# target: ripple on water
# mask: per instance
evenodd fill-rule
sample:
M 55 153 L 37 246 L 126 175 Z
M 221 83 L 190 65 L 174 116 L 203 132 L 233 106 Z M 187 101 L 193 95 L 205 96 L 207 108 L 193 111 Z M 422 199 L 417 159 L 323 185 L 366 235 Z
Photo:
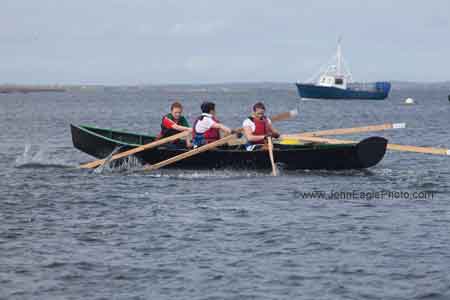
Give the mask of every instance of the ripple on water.
M 298 105 L 298 95 L 286 89 L 242 88 L 221 92 L 212 88 L 194 92 L 191 88 L 153 88 L 136 90 L 90 91 L 32 95 L 8 95 L 1 103 L 0 115 L 9 116 L 0 137 L 0 298 L 12 299 L 371 299 L 449 299 L 449 209 L 448 204 L 450 160 L 444 157 L 394 152 L 389 152 L 377 166 L 364 171 L 282 171 L 281 176 L 271 177 L 269 171 L 241 170 L 160 170 L 145 173 L 135 156 L 116 164 L 107 164 L 97 171 L 80 169 L 79 164 L 93 159 L 72 147 L 68 121 L 139 132 L 159 130 L 160 115 L 174 95 L 181 98 L 189 119 L 198 108 L 198 99 L 207 96 L 222 104 L 221 113 L 232 127 L 242 123 L 242 106 L 251 107 L 253 100 L 263 97 L 268 106 L 280 112 Z M 440 102 L 449 91 L 394 89 L 390 100 L 385 102 L 302 101 L 304 117 L 277 124 L 282 132 L 350 127 L 402 119 L 412 129 L 378 133 L 399 144 L 417 144 L 417 134 L 422 134 L 423 145 L 448 142 L 448 101 Z M 434 192 L 434 198 L 423 200 L 399 199 L 337 199 L 301 198 L 302 193 L 314 191 L 354 192 L 384 191 Z M 407 95 L 430 103 L 407 110 L 399 104 Z

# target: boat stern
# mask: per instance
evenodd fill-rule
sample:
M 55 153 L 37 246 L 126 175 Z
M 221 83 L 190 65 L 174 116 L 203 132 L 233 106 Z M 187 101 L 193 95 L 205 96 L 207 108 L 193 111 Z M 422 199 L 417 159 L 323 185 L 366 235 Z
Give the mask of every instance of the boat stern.
M 357 156 L 362 168 L 368 168 L 373 166 L 379 163 L 383 158 L 386 152 L 388 140 L 382 137 L 370 137 L 365 139 L 358 143 L 356 147 Z

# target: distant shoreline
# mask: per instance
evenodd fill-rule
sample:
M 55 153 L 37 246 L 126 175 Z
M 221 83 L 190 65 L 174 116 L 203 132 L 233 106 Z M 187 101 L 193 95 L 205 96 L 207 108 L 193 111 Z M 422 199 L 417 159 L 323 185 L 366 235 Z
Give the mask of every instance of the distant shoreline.
M 55 92 L 79 91 L 112 90 L 147 90 L 145 89 L 179 90 L 192 89 L 200 91 L 207 90 L 225 90 L 257 89 L 261 88 L 283 90 L 296 90 L 295 82 L 263 82 L 234 82 L 212 83 L 194 83 L 190 84 L 186 83 L 158 84 L 144 84 L 104 85 L 96 84 L 50 85 L 3 84 L 0 84 L 0 94 L 13 93 Z M 398 81 L 392 80 L 392 90 L 399 90 L 412 88 L 427 89 L 443 88 L 450 90 L 450 81 L 434 82 L 424 82 Z
M 43 86 L 32 86 L 12 85 L 0 85 L 0 93 L 22 93 L 43 92 L 65 92 L 66 88 L 61 87 Z

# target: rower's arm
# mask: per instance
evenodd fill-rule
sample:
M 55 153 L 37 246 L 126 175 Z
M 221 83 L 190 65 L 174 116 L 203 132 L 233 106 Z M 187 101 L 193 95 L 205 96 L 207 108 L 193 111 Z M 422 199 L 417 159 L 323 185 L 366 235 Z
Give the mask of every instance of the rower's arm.
M 173 129 L 179 131 L 187 131 L 192 132 L 192 129 L 189 127 L 180 125 L 176 123 L 172 120 L 167 117 L 164 117 L 162 125 L 166 128 L 171 129 Z
M 226 133 L 227 134 L 231 134 L 231 129 L 220 123 L 215 123 L 210 127 L 215 128 L 216 128 Z
M 178 131 L 187 131 L 192 132 L 193 130 L 192 128 L 183 126 L 182 125 L 174 124 L 172 125 L 172 129 L 174 129 Z

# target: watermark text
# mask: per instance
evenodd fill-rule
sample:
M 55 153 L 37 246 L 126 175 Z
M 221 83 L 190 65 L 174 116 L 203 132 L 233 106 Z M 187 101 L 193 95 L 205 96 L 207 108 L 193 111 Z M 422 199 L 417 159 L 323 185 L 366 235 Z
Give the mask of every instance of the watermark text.
M 435 191 L 391 191 L 387 190 L 375 191 L 366 191 L 352 190 L 350 191 L 325 191 L 297 192 L 298 196 L 302 199 L 312 199 L 335 200 L 432 200 L 434 197 Z

